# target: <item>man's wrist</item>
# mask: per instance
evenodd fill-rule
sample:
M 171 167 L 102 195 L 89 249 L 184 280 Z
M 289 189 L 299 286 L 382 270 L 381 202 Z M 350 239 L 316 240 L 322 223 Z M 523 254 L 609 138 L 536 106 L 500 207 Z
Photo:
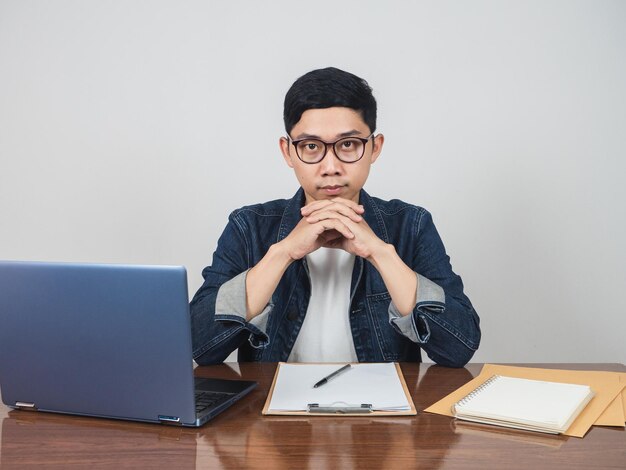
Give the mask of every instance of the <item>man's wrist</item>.
M 371 255 L 366 259 L 371 263 L 378 269 L 381 264 L 388 260 L 392 259 L 397 256 L 394 245 L 386 243 L 382 241 L 371 253 Z
M 290 264 L 296 260 L 290 255 L 288 248 L 283 240 L 274 244 L 270 246 L 266 255 L 267 259 L 286 269 Z

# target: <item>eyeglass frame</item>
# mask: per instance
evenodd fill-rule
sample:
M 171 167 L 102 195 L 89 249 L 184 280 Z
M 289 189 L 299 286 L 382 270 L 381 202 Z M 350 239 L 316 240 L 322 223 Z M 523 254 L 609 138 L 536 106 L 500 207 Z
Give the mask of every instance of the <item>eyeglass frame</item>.
M 293 145 L 297 156 L 299 160 L 306 164 L 316 164 L 321 162 L 325 158 L 328 153 L 329 146 L 332 146 L 336 158 L 342 162 L 348 164 L 355 163 L 361 160 L 365 154 L 365 148 L 370 139 L 375 138 L 374 132 L 372 133 L 366 138 L 355 136 L 349 136 L 343 137 L 333 142 L 326 142 L 317 138 L 306 138 L 294 140 L 287 134 L 287 138 Z M 336 144 L 347 139 L 355 139 L 360 140 L 363 144 L 363 151 L 360 157 L 353 161 L 346 161 L 339 157 L 335 147 Z M 297 144 L 307 140 L 312 140 L 323 143 L 325 147 L 323 156 L 318 160 L 314 162 L 307 162 L 301 158 L 298 151 Z

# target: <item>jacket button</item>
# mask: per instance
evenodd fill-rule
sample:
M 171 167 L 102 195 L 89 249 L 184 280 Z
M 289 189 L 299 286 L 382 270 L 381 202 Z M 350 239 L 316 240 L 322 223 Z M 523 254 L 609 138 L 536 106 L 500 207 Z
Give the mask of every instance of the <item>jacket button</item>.
M 293 321 L 295 321 L 298 317 L 298 311 L 294 309 L 293 309 L 289 311 L 287 315 L 288 320 Z

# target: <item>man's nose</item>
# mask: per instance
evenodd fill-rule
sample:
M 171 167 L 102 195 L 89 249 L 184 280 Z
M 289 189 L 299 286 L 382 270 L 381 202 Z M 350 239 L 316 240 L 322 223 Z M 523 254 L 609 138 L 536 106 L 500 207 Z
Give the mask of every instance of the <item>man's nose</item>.
M 334 146 L 329 146 L 328 150 L 324 158 L 320 163 L 321 167 L 321 171 L 323 175 L 332 174 L 337 174 L 341 173 L 342 167 L 342 162 L 336 157 Z

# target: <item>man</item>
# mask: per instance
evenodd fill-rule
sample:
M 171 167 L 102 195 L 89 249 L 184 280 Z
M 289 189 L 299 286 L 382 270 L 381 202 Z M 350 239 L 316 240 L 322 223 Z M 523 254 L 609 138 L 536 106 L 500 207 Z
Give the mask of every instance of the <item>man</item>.
M 285 97 L 284 118 L 287 135 L 280 138 L 280 148 L 285 161 L 294 171 L 301 187 L 293 198 L 244 207 L 231 214 L 213 257 L 213 264 L 202 271 L 205 281 L 191 302 L 191 311 L 194 357 L 199 364 L 220 363 L 238 347 L 238 361 L 354 362 L 421 361 L 421 348 L 438 364 L 457 367 L 467 364 L 480 343 L 479 319 L 464 291 L 461 279 L 453 271 L 441 240 L 427 210 L 397 200 L 383 201 L 363 191 L 372 163 L 380 156 L 384 141 L 383 134 L 376 134 L 376 102 L 366 81 L 354 75 L 331 67 L 306 73 L 293 84 Z

